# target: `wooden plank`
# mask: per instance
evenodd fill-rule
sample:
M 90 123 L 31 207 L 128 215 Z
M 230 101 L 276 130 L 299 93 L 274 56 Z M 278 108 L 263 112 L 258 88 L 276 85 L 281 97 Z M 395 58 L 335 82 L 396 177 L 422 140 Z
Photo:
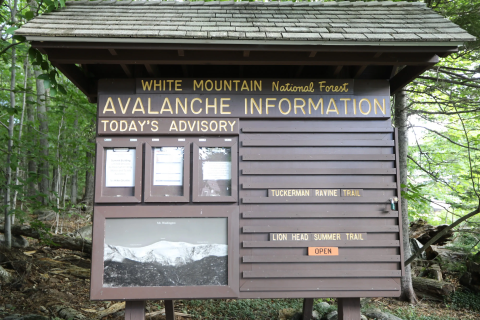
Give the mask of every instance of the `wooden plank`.
M 393 279 L 385 278 L 379 278 L 375 279 L 371 278 L 347 278 L 341 279 L 337 278 L 333 279 L 312 279 L 301 278 L 297 279 L 264 279 L 244 280 L 244 284 L 240 287 L 240 291 L 288 291 L 288 292 L 300 290 L 309 291 L 380 291 L 395 291 L 400 290 L 400 286 Z
M 166 316 L 166 320 L 175 320 L 174 307 L 174 300 L 164 300 L 165 310 Z
M 395 94 L 416 78 L 427 70 L 431 68 L 432 64 L 427 64 L 425 65 L 408 65 L 397 73 L 394 77 L 390 79 L 391 95 Z M 438 63 L 439 57 L 435 55 L 432 62 L 437 61 Z M 436 56 L 436 61 L 435 59 Z
M 313 309 L 314 299 L 310 298 L 305 298 L 303 302 L 303 309 L 302 320 L 310 320 L 312 316 Z
M 321 232 L 325 233 L 350 232 L 358 233 L 363 232 L 373 232 L 377 233 L 390 232 L 399 232 L 399 226 L 384 226 L 373 225 L 375 226 L 367 225 L 360 225 L 358 226 L 300 226 L 296 227 L 288 226 L 245 226 L 241 229 L 243 233 L 255 233 L 286 232 L 291 232 L 295 233 L 299 232 L 301 233 L 314 232 L 312 233 Z
M 309 140 L 305 139 L 300 140 L 268 139 L 257 139 L 253 140 L 242 140 L 242 146 L 278 146 L 287 147 L 291 146 L 295 147 L 306 146 L 312 147 L 313 146 L 338 146 L 342 147 L 347 146 L 352 146 L 356 147 L 361 146 L 372 146 L 387 147 L 394 146 L 394 141 L 392 140 L 345 140 L 337 139 L 339 140 L 329 140 L 313 139 Z
M 397 183 L 336 183 L 334 182 L 326 184 L 327 183 L 303 182 L 251 182 L 242 184 L 242 189 L 280 189 L 284 188 L 297 189 L 315 189 L 319 188 L 326 189 L 334 188 L 355 189 L 397 189 Z
M 242 213 L 242 218 L 247 219 L 265 219 L 290 218 L 294 219 L 301 218 L 398 218 L 398 211 L 358 211 L 352 210 L 348 212 L 339 212 L 341 211 L 333 212 L 326 211 L 324 212 L 320 211 L 310 212 L 290 212 L 268 211 L 246 211 Z
M 285 255 L 275 255 L 267 256 L 264 255 L 260 256 L 242 256 L 242 263 L 317 263 L 340 262 L 400 262 L 400 255 L 364 255 L 334 256 L 307 256 Z
M 289 197 L 242 197 L 242 203 L 247 204 L 255 204 L 268 203 L 273 204 L 296 203 L 380 203 L 385 204 L 390 203 L 390 200 L 386 198 L 370 197 L 305 197 L 296 197 L 293 196 Z
M 145 300 L 133 301 L 128 300 L 125 304 L 125 320 L 144 320 L 145 318 L 145 308 L 146 302 Z
M 243 271 L 243 278 L 334 278 L 345 278 L 370 277 L 374 278 L 391 277 L 401 277 L 401 271 L 391 270 L 256 270 L 254 271 Z
M 256 133 L 254 132 L 263 133 L 384 133 L 393 132 L 394 129 L 391 127 L 378 128 L 370 127 L 343 127 L 329 128 L 321 126 L 315 127 L 298 126 L 272 127 L 243 127 L 241 132 L 250 133 Z
M 327 154 L 265 154 L 257 153 L 255 154 L 246 154 L 242 156 L 242 161 L 391 161 L 395 160 L 395 154 Z
M 360 298 L 339 298 L 338 301 L 338 319 L 345 320 L 356 319 L 360 319 L 361 314 L 360 311 L 361 308 L 360 303 Z
M 373 247 L 399 247 L 401 243 L 397 240 L 384 240 L 380 241 L 374 240 L 367 240 L 363 241 L 243 241 L 243 248 L 295 248 L 302 247 L 302 248 L 319 246 L 319 244 L 326 247 Z
M 397 169 L 393 168 L 389 169 L 379 168 L 361 168 L 357 169 L 343 168 L 327 168 L 323 169 L 313 168 L 272 168 L 268 169 L 264 168 L 247 168 L 242 170 L 242 174 L 247 175 L 389 175 L 396 174 Z

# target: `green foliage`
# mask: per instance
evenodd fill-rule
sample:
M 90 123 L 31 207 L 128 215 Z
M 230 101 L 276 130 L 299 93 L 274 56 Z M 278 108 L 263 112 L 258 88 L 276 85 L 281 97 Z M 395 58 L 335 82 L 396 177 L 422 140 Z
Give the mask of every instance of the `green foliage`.
M 296 310 L 301 310 L 303 301 L 300 299 L 260 299 L 228 300 L 230 301 L 214 299 L 216 300 L 183 300 L 184 308 L 182 312 L 190 314 L 195 318 L 207 320 L 210 319 L 227 319 L 244 320 L 249 319 L 253 320 L 260 319 L 278 319 L 278 313 L 280 309 L 292 308 Z
M 451 301 L 451 307 L 454 309 L 468 309 L 476 312 L 480 312 L 480 294 L 471 292 L 466 290 L 464 291 L 457 291 L 452 294 Z

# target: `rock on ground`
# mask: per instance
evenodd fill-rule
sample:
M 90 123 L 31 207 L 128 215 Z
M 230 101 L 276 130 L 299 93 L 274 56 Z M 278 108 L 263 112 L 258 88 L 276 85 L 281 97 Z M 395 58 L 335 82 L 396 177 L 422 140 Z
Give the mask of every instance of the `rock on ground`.
M 24 238 L 22 236 L 12 235 L 12 247 L 21 248 L 25 248 L 29 246 L 29 242 Z M 3 246 L 5 241 L 5 237 L 4 234 L 0 234 L 0 246 Z
M 369 319 L 384 320 L 402 320 L 402 319 L 391 314 L 387 312 L 383 312 L 379 309 L 371 309 L 366 311 L 365 310 L 365 314 Z
M 92 240 L 92 230 L 93 226 L 92 225 L 88 225 L 81 228 L 76 231 L 76 236 L 81 238 L 83 239 Z
M 298 311 L 292 308 L 285 308 L 287 309 L 283 309 L 279 310 L 279 315 L 278 320 L 290 320 L 295 316 Z
M 54 211 L 47 209 L 40 209 L 35 211 L 34 210 L 34 215 L 37 215 L 37 219 L 40 221 L 51 221 L 55 220 L 56 214 Z
M 361 315 L 360 320 L 368 320 L 366 316 L 365 315 Z
M 328 315 L 327 313 L 326 319 L 329 320 L 338 320 L 338 313 L 337 311 L 334 311 L 330 312 Z

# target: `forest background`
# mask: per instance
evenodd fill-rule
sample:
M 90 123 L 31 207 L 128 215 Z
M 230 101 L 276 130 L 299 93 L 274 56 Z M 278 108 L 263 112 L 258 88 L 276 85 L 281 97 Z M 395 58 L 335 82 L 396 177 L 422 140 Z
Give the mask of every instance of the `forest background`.
M 24 37 L 14 35 L 16 29 L 34 17 L 65 5 L 65 0 L 0 0 L 1 37 L 0 48 L 0 186 L 1 211 L 0 223 L 28 223 L 41 227 L 41 223 L 32 219 L 32 214 L 47 209 L 56 212 L 56 223 L 52 233 L 61 233 L 61 220 L 73 214 L 91 213 L 93 200 L 95 143 L 96 105 L 89 103 L 84 95 L 67 79 L 48 62 L 47 57 L 31 47 Z M 393 121 L 403 134 L 400 144 L 404 146 L 404 161 L 408 174 L 402 180 L 404 197 L 408 204 L 408 217 L 410 221 L 421 218 L 432 224 L 448 224 L 457 230 L 471 230 L 463 236 L 458 248 L 473 256 L 480 251 L 480 223 L 480 182 L 480 41 L 467 43 L 459 48 L 459 52 L 443 59 L 409 85 L 392 99 Z M 424 0 L 425 4 L 480 39 L 480 0 Z

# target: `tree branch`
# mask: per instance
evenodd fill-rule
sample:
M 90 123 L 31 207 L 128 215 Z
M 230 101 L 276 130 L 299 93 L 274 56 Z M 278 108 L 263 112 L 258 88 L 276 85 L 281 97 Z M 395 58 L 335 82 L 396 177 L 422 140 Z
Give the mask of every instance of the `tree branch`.
M 455 222 L 448 226 L 438 233 L 433 237 L 421 248 L 416 252 L 406 261 L 404 265 L 406 266 L 410 264 L 413 260 L 419 256 L 428 248 L 450 230 L 458 225 L 464 221 L 474 216 L 480 212 L 480 204 L 479 207 L 475 210 L 471 212 L 463 217 L 456 220 Z
M 451 80 L 439 78 L 439 79 L 431 77 L 424 76 L 420 76 L 416 78 L 419 79 L 431 80 L 437 82 L 443 82 L 452 84 L 456 84 L 471 87 L 476 88 L 480 88 L 480 85 L 468 84 L 464 82 L 462 82 Z M 468 81 L 472 81 L 474 80 L 470 80 Z
M 413 126 L 415 127 L 422 128 L 434 133 L 435 133 L 440 136 L 446 139 L 452 143 L 459 146 L 464 148 L 471 149 L 475 150 L 480 151 L 480 149 L 475 148 L 463 145 L 456 142 L 452 140 L 448 137 L 432 129 L 426 128 L 428 127 L 418 126 Z
M 13 43 L 6 47 L 2 50 L 0 51 L 0 55 L 4 53 L 10 49 L 10 48 L 25 42 L 26 41 L 19 41 L 21 42 L 17 42 Z

